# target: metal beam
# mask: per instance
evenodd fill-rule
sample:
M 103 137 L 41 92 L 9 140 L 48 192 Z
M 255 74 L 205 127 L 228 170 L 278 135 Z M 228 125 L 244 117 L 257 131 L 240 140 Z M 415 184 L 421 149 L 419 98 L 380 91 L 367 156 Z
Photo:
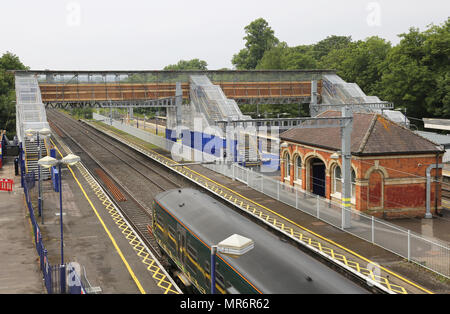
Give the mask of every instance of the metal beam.
M 363 103 L 341 104 L 311 104 L 310 107 L 315 109 L 318 112 L 322 112 L 326 110 L 343 110 L 341 109 L 347 107 L 349 108 L 353 111 L 358 110 L 368 111 L 373 110 L 389 110 L 394 109 L 394 104 L 390 102 L 386 102 L 382 101 L 383 102 L 371 103 Z
M 294 104 L 306 104 L 310 103 L 310 96 L 294 97 L 285 97 L 281 96 L 275 97 L 239 97 L 227 96 L 231 99 L 234 99 L 238 105 L 242 105 L 246 104 L 257 105 L 269 104 L 273 105 Z
M 73 75 L 77 74 L 86 75 L 100 75 L 123 74 L 175 74 L 198 75 L 214 74 L 219 75 L 229 74 L 234 75 L 247 75 L 252 73 L 263 74 L 276 74 L 280 75 L 287 74 L 308 73 L 313 74 L 335 74 L 337 70 L 329 69 L 301 70 L 99 70 L 101 71 L 93 70 L 31 70 L 8 70 L 11 72 L 18 74 L 33 74 L 56 75 Z
M 78 101 L 66 102 L 62 101 L 48 102 L 44 103 L 46 108 L 61 108 L 65 109 L 70 107 L 79 108 L 87 107 L 96 108 L 137 108 L 160 107 L 176 107 L 176 97 L 168 97 L 166 98 L 155 99 L 141 100 L 130 100 L 110 101 L 106 100 L 98 101 Z
M 297 127 L 306 128 L 314 128 L 337 127 L 344 127 L 352 121 L 353 117 L 334 117 L 324 118 L 304 117 L 299 118 L 285 118 L 263 119 L 228 120 L 223 120 L 215 121 L 216 125 L 223 126 L 231 125 L 236 126 L 241 125 L 245 127 L 248 126 L 253 126 L 257 127 L 264 126 L 278 126 L 281 128 L 293 128 Z

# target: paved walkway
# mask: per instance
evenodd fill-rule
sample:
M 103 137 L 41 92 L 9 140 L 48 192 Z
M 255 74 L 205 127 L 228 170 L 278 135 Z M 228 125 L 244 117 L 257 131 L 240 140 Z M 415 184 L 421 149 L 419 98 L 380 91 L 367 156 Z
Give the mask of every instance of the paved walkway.
M 6 157 L 7 161 L 0 170 L 0 178 L 14 179 L 15 183 L 13 188 L 13 192 L 0 191 L 0 294 L 37 294 L 46 293 L 42 278 L 42 274 L 39 268 L 39 260 L 33 240 L 33 233 L 30 222 L 28 218 L 28 211 L 25 204 L 23 191 L 20 185 L 20 176 L 15 177 L 14 172 L 14 158 Z

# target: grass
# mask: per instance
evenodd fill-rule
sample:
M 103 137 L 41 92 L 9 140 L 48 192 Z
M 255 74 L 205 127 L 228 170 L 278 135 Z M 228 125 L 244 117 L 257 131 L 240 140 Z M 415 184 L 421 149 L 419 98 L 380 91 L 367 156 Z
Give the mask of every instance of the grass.
M 157 149 L 161 148 L 157 146 L 143 140 L 123 131 L 111 126 L 99 121 L 92 121 L 90 122 L 102 128 L 110 131 L 131 142 L 133 142 L 142 146 L 143 146 L 148 149 Z

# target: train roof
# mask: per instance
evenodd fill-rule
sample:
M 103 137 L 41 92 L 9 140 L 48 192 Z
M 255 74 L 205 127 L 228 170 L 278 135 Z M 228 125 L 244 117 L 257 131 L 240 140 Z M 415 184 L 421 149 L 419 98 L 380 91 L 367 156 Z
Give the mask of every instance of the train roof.
M 186 188 L 166 191 L 156 195 L 155 200 L 174 217 L 181 222 L 205 244 L 209 247 L 218 243 L 233 234 L 237 233 L 254 241 L 254 248 L 242 256 L 235 258 L 219 254 L 223 259 L 239 272 L 259 290 L 263 293 L 324 293 L 328 294 L 335 293 L 368 293 L 365 289 L 288 243 L 282 241 L 275 235 L 204 193 L 194 189 Z

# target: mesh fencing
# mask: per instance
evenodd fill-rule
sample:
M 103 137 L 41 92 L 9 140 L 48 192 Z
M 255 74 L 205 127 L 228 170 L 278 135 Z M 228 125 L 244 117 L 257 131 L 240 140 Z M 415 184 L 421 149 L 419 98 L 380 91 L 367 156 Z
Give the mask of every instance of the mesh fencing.
M 447 243 L 436 239 L 427 239 L 421 235 L 379 219 L 354 210 L 345 209 L 344 216 L 342 205 L 338 203 L 285 183 L 235 164 L 229 164 L 226 168 L 221 164 L 202 165 L 209 169 L 246 184 L 250 187 L 264 194 L 315 217 L 342 230 L 381 247 L 398 255 L 446 277 L 450 277 L 450 249 Z M 343 218 L 350 223 L 343 227 Z

